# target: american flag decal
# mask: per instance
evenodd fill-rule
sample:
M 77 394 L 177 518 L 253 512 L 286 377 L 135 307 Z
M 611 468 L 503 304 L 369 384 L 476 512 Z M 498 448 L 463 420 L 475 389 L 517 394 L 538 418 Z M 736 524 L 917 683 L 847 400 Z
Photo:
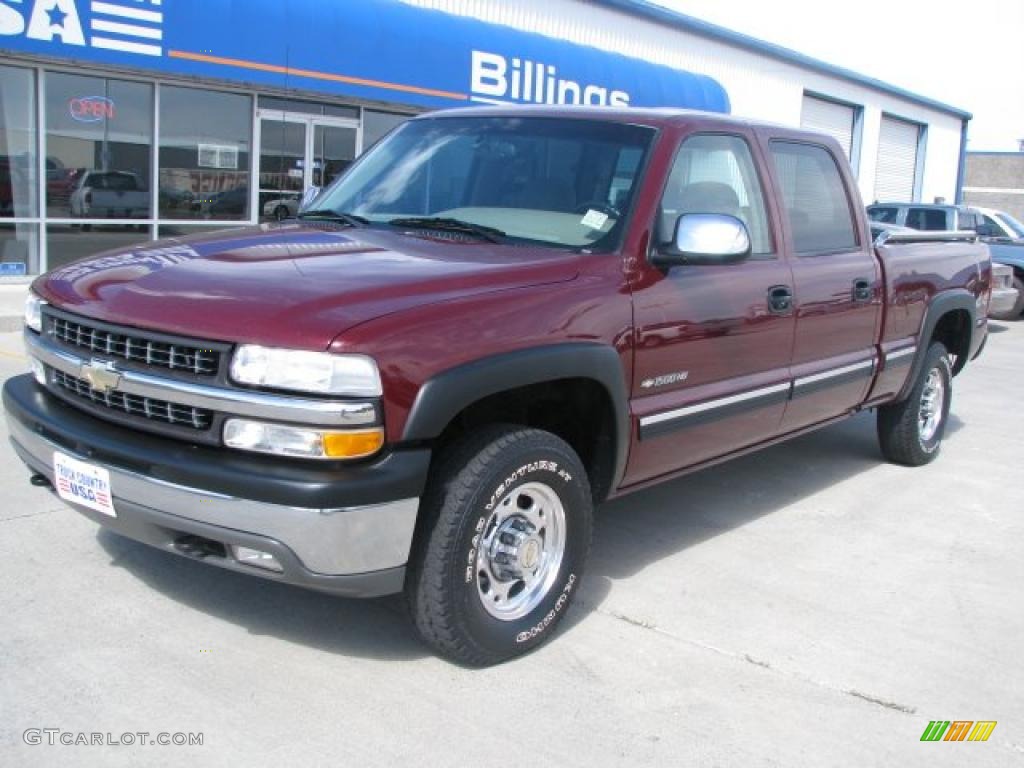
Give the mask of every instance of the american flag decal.
M 91 1 L 91 43 L 92 47 L 158 57 L 162 56 L 163 22 L 162 0 L 117 0 L 113 2 Z

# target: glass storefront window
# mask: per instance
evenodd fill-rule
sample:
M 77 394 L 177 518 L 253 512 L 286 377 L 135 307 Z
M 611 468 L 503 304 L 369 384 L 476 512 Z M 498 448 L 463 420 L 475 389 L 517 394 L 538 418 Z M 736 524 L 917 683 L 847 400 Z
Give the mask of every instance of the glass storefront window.
M 38 226 L 34 224 L 0 224 L 0 277 L 14 277 L 35 274 L 39 272 Z
M 151 213 L 151 161 L 153 126 L 153 86 L 148 84 L 59 73 L 46 73 L 46 178 L 47 214 L 52 217 L 96 219 L 112 218 L 121 219 L 149 218 Z
M 160 97 L 159 217 L 171 219 L 247 220 L 249 216 L 249 184 L 252 132 L 252 101 L 250 96 L 178 87 L 162 86 Z
M 83 224 L 70 225 L 49 225 L 47 229 L 48 269 L 52 270 L 83 258 L 92 257 L 110 250 L 124 248 L 138 244 L 147 245 L 151 239 L 150 225 Z
M 363 110 L 363 143 L 362 152 L 366 151 L 394 128 L 410 119 L 411 115 L 396 114 L 369 110 Z
M 31 218 L 37 216 L 38 190 L 36 179 L 37 171 L 34 73 L 30 70 L 0 65 L 0 218 L 24 217 Z

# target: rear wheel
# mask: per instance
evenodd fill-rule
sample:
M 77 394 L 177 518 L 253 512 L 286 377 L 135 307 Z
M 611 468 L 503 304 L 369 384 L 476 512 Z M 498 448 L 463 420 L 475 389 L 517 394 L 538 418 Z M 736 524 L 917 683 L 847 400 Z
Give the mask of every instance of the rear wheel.
M 931 462 L 938 454 L 944 434 L 951 404 L 952 388 L 952 369 L 948 351 L 944 345 L 936 342 L 929 347 L 920 373 L 908 398 L 902 402 L 884 406 L 878 409 L 877 429 L 882 452 L 889 461 L 909 466 L 920 466 Z
M 406 590 L 418 632 L 439 654 L 464 664 L 478 666 L 496 663 L 531 650 L 551 636 L 577 590 L 591 541 L 592 504 L 586 472 L 572 448 L 554 434 L 534 429 L 501 426 L 491 427 L 456 444 L 443 456 L 424 502 L 425 525 L 411 563 Z

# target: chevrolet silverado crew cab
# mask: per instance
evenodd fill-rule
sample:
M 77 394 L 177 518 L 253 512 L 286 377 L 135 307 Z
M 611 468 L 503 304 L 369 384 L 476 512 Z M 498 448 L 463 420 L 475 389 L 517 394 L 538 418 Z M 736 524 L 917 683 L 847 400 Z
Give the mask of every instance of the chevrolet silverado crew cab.
M 493 663 L 533 649 L 551 635 L 582 584 L 595 504 L 830 424 L 865 409 L 875 409 L 883 456 L 909 466 L 935 459 L 947 424 L 954 376 L 979 354 L 986 338 L 992 263 L 975 233 L 901 233 L 873 242 L 855 181 L 837 142 L 820 135 L 697 113 L 654 110 L 526 107 L 465 109 L 414 118 L 369 151 L 295 220 L 113 251 L 63 266 L 37 279 L 27 305 L 25 337 L 32 373 L 8 380 L 3 395 L 11 439 L 37 485 L 51 486 L 71 507 L 121 535 L 219 567 L 350 597 L 405 592 L 418 633 L 443 656 L 472 666 Z

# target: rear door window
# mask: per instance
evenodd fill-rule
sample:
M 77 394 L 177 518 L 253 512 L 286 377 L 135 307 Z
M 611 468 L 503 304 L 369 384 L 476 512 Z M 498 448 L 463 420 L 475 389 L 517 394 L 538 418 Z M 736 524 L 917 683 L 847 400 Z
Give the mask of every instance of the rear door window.
M 801 255 L 813 255 L 851 251 L 859 246 L 850 201 L 836 160 L 826 148 L 818 145 L 777 141 L 771 143 L 771 151 L 793 240 L 794 251 Z

